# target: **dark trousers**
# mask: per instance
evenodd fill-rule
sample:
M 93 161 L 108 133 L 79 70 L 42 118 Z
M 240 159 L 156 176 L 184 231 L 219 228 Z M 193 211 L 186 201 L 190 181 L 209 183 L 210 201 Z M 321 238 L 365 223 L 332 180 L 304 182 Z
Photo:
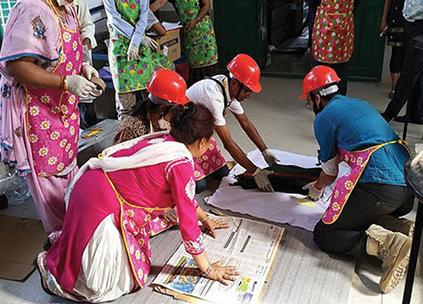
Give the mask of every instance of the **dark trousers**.
M 227 164 L 216 171 L 209 175 L 212 178 L 219 181 L 224 177 L 228 175 L 229 174 L 229 170 Z M 203 179 L 196 181 L 196 192 L 197 194 L 202 192 L 203 191 L 207 188 L 207 181 L 205 176 Z
M 94 107 L 94 103 L 79 103 L 78 106 L 80 112 L 81 124 L 81 128 L 85 129 L 90 127 L 98 123 L 99 121 L 96 114 Z
M 320 220 L 314 228 L 314 240 L 319 247 L 326 251 L 342 255 L 359 257 L 366 253 L 366 246 L 367 236 L 365 232 L 370 226 L 386 215 L 391 215 L 397 217 L 407 214 L 412 210 L 414 201 L 414 196 L 407 187 L 373 183 L 359 183 L 354 189 L 345 205 L 339 218 L 333 223 L 329 225 Z
M 412 117 L 423 118 L 423 96 L 422 91 L 423 83 L 423 50 L 414 48 L 414 38 L 423 32 L 423 20 L 419 20 L 412 23 L 407 21 L 404 22 L 405 35 L 403 61 L 399 78 L 396 85 L 394 97 L 388 105 L 384 113 L 384 117 L 389 121 L 398 115 L 402 108 L 408 100 L 410 100 Z
M 347 94 L 347 90 L 348 70 L 348 62 L 332 64 L 323 63 L 313 59 L 313 64 L 314 66 L 323 65 L 328 66 L 335 70 L 336 73 L 341 80 L 338 84 L 339 90 L 341 95 L 345 95 Z

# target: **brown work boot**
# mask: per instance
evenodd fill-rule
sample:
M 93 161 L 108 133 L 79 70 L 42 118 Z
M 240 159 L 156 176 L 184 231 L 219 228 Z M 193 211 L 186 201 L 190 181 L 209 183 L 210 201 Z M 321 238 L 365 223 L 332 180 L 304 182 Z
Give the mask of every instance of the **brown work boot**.
M 380 226 L 374 224 L 365 232 L 368 236 L 367 240 L 366 249 L 368 254 L 377 257 L 383 261 L 382 266 L 383 275 L 380 281 L 380 288 L 383 293 L 389 293 L 396 287 L 400 280 L 405 274 L 408 265 L 412 239 L 404 234 L 387 230 Z
M 404 218 L 399 218 L 389 215 L 383 217 L 376 222 L 376 224 L 394 232 L 400 232 L 412 238 L 413 237 L 415 224 L 414 221 L 409 220 Z

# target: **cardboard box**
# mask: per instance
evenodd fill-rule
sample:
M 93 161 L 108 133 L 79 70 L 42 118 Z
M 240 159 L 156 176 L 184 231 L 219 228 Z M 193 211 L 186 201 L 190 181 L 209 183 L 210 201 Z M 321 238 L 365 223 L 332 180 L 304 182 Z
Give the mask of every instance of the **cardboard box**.
M 158 53 L 166 55 L 170 60 L 172 62 L 178 60 L 181 56 L 181 51 L 180 32 L 180 28 L 176 28 L 167 31 L 165 36 L 155 38 L 157 43 L 158 43 Z

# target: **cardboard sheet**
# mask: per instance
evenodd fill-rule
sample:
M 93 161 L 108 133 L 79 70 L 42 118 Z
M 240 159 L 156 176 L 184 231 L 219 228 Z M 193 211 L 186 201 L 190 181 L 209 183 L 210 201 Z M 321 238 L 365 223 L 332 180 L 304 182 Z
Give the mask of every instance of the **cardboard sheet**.
M 38 253 L 42 251 L 43 243 L 47 236 L 40 220 L 20 218 L 3 215 L 0 215 L 0 278 L 19 281 L 24 280 L 34 269 L 33 262 Z

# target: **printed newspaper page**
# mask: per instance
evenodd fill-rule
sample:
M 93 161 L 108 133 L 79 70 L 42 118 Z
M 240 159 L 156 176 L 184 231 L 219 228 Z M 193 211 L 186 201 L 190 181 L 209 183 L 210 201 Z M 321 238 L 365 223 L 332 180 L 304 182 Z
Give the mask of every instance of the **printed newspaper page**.
M 216 239 L 203 233 L 207 255 L 211 263 L 221 260 L 223 265 L 236 266 L 240 274 L 235 282 L 226 281 L 230 284 L 225 286 L 218 282 L 202 277 L 191 255 L 187 254 L 182 243 L 155 279 L 152 284 L 158 286 L 157 290 L 161 291 L 163 287 L 174 292 L 214 303 L 239 303 L 246 304 L 258 302 L 272 264 L 277 255 L 285 232 L 284 228 L 256 221 L 234 217 L 219 217 L 231 224 L 229 229 L 216 230 Z

